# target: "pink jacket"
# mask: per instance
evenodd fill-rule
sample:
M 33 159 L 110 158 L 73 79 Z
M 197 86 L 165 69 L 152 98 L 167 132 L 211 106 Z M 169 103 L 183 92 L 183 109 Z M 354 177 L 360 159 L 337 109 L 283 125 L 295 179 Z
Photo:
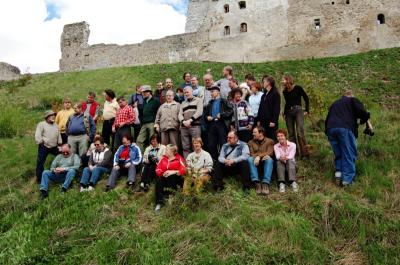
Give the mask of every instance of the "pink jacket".
M 279 143 L 278 143 L 274 145 L 274 149 L 275 155 L 277 160 L 279 160 L 281 157 L 286 156 L 288 160 L 295 160 L 296 148 L 296 144 L 289 141 L 287 141 L 287 146 L 283 146 Z

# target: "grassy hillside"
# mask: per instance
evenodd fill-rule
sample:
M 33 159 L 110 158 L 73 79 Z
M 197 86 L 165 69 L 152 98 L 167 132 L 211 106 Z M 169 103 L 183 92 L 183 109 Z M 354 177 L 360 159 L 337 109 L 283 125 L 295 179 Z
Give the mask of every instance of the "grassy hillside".
M 278 194 L 275 184 L 272 188 L 272 195 L 263 199 L 253 192 L 244 197 L 237 181 L 229 180 L 226 191 L 217 195 L 207 193 L 200 197 L 190 198 L 177 194 L 158 215 L 154 214 L 153 193 L 135 194 L 126 191 L 122 183 L 114 192 L 103 193 L 104 179 L 100 182 L 93 193 L 79 193 L 77 184 L 66 194 L 60 194 L 57 186 L 52 186 L 48 200 L 40 203 L 38 189 L 33 179 L 36 159 L 36 147 L 33 136 L 36 123 L 41 120 L 43 111 L 68 96 L 75 100 L 82 100 L 90 89 L 101 93 L 106 88 L 113 88 L 118 95 L 131 93 L 137 83 L 154 85 L 158 81 L 171 76 L 176 83 L 182 83 L 181 74 L 186 70 L 201 76 L 209 67 L 218 78 L 224 65 L 217 63 L 187 63 L 106 69 L 93 71 L 68 73 L 53 73 L 26 77 L 21 81 L 0 83 L 0 225 L 0 264 L 396 264 L 400 264 L 400 171 L 399 167 L 400 115 L 398 111 L 400 104 L 400 49 L 389 49 L 346 57 L 256 64 L 233 64 L 236 76 L 243 80 L 244 74 L 251 72 L 259 78 L 264 74 L 271 74 L 279 80 L 284 72 L 291 72 L 299 84 L 303 85 L 311 98 L 311 115 L 306 121 L 306 134 L 315 151 L 310 159 L 298 162 L 299 193 Z M 376 134 L 372 139 L 360 135 L 356 185 L 344 189 L 337 188 L 332 181 L 333 169 L 333 156 L 321 126 L 327 108 L 345 88 L 351 88 L 371 112 Z

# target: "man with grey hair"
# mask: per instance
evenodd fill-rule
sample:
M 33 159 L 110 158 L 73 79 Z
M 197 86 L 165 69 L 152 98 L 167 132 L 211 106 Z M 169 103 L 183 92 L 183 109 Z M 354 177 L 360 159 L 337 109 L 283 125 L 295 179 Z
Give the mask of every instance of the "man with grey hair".
M 156 117 L 157 112 L 160 106 L 160 102 L 158 98 L 153 97 L 151 87 L 148 85 L 144 85 L 142 88 L 142 92 L 144 97 L 143 114 L 142 121 L 141 119 L 142 125 L 139 135 L 137 139 L 137 144 L 142 152 L 149 142 L 150 136 L 154 134 L 155 130 L 154 125 Z
M 174 145 L 178 145 L 178 136 L 179 124 L 178 115 L 180 108 L 180 104 L 174 100 L 174 93 L 171 89 L 166 92 L 166 102 L 161 105 L 157 112 L 156 117 L 155 124 L 154 126 L 157 132 L 161 134 L 161 143 L 164 145 L 172 144 Z
M 181 105 L 179 113 L 178 118 L 181 124 L 181 137 L 183 152 L 185 159 L 192 151 L 192 138 L 200 137 L 201 133 L 200 120 L 202 116 L 203 112 L 203 103 L 202 99 L 193 96 L 193 91 L 192 87 L 188 86 L 184 88 L 185 100 Z
M 223 69 L 223 76 L 225 77 L 216 82 L 216 86 L 217 84 L 220 88 L 220 94 L 221 98 L 226 99 L 228 99 L 231 89 L 229 85 L 229 79 L 232 78 L 233 78 L 233 68 L 230 66 L 225 66 Z
M 208 74 L 205 74 L 203 78 L 205 87 L 204 91 L 203 106 L 206 106 L 209 102 L 211 99 L 211 94 L 210 89 L 214 84 L 213 76 L 211 74 L 207 73 Z

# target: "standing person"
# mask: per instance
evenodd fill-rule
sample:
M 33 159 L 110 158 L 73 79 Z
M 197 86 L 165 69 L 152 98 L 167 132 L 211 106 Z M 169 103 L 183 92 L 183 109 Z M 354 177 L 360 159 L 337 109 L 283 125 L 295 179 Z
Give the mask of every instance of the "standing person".
M 179 88 L 176 89 L 175 101 L 179 103 L 182 103 L 184 101 L 185 97 L 184 98 L 184 93 L 183 89 L 179 87 Z
M 249 144 L 250 156 L 248 159 L 250 169 L 251 179 L 255 185 L 256 189 L 256 193 L 260 195 L 269 195 L 269 184 L 270 184 L 273 167 L 274 162 L 272 157 L 274 153 L 274 140 L 265 137 L 265 132 L 264 127 L 258 126 L 253 129 L 253 139 L 249 141 L 248 146 Z M 263 174 L 262 179 L 260 184 L 258 171 L 258 167 L 263 165 Z
M 196 194 L 199 194 L 206 183 L 210 180 L 213 169 L 213 161 L 210 154 L 202 149 L 203 143 L 200 137 L 195 137 L 192 141 L 194 151 L 188 155 L 187 160 L 187 164 L 189 172 L 189 176 L 184 181 L 183 190 L 184 194 L 189 195 L 189 191 L 192 183 L 193 183 Z
M 208 104 L 211 99 L 211 91 L 210 89 L 214 84 L 213 76 L 212 75 L 208 73 L 209 74 L 205 74 L 203 78 L 205 87 L 204 92 L 204 98 L 203 105 L 204 107 L 208 105 Z
M 163 84 L 162 82 L 158 82 L 156 85 L 156 89 L 154 93 L 154 97 L 158 98 L 161 104 L 162 100 L 164 102 L 165 93 Z
M 238 81 L 237 80 L 233 78 L 229 78 L 229 86 L 230 90 L 228 96 L 228 101 L 232 101 L 233 99 L 232 91 L 236 89 L 240 89 L 238 83 Z
M 220 90 L 221 98 L 226 99 L 228 99 L 229 94 L 231 90 L 231 89 L 229 86 L 229 79 L 232 78 L 233 78 L 233 68 L 230 66 L 225 66 L 223 69 L 222 74 L 223 72 L 223 78 L 216 82 L 216 86 L 217 84 L 220 88 Z
M 252 92 L 249 98 L 249 103 L 251 108 L 253 112 L 254 118 L 255 119 L 254 124 L 257 124 L 258 118 L 258 114 L 262 96 L 263 96 L 263 92 L 261 92 L 261 84 L 257 82 L 253 84 L 251 88 L 251 92 Z
M 284 194 L 286 190 L 285 183 L 285 175 L 288 174 L 289 184 L 292 188 L 294 192 L 298 191 L 299 187 L 296 181 L 296 164 L 295 160 L 296 148 L 296 144 L 291 142 L 287 140 L 287 132 L 283 129 L 279 129 L 277 132 L 277 137 L 278 143 L 274 145 L 274 151 L 277 162 L 277 172 L 279 187 L 279 192 Z
M 114 141 L 114 145 L 115 151 L 122 143 L 122 138 L 126 135 L 131 135 L 131 126 L 134 122 L 136 118 L 135 115 L 133 108 L 129 105 L 127 103 L 124 97 L 122 96 L 117 99 L 118 105 L 119 103 L 119 108 L 116 113 L 116 117 L 112 126 L 112 130 L 115 134 Z
M 82 105 L 82 110 L 84 114 L 84 115 L 92 117 L 92 118 L 96 124 L 99 116 L 100 110 L 100 105 L 99 103 L 95 101 L 96 93 L 94 92 L 89 92 L 87 97 L 87 101 L 83 102 Z
M 105 101 L 104 105 L 103 114 L 103 119 L 102 136 L 104 140 L 105 143 L 109 146 L 114 146 L 114 141 L 115 135 L 112 130 L 113 125 L 115 121 L 116 114 L 119 108 L 120 108 L 117 101 L 115 97 L 115 92 L 110 89 L 106 89 L 104 92 Z
M 159 138 L 158 134 L 153 134 L 150 138 L 150 144 L 145 150 L 143 156 L 143 169 L 141 178 L 140 189 L 145 192 L 149 191 L 149 186 L 152 181 L 156 178 L 156 172 L 155 172 L 157 164 L 165 153 L 166 149 L 166 146 L 159 143 Z
M 250 89 L 254 84 L 255 82 L 256 84 L 256 80 L 253 74 L 249 73 L 250 74 L 246 74 L 245 77 L 245 82 L 248 86 Z
M 68 143 L 71 147 L 72 152 L 80 157 L 86 154 L 89 143 L 93 142 L 94 137 L 96 132 L 96 125 L 92 117 L 85 114 L 82 109 L 82 104 L 75 104 L 74 107 L 75 114 L 71 115 L 67 123 L 67 127 L 66 131 L 68 135 Z
M 282 83 L 284 87 L 283 94 L 286 102 L 284 110 L 284 114 L 287 127 L 289 135 L 289 141 L 299 144 L 300 152 L 301 156 L 305 157 L 309 157 L 309 152 L 305 135 L 304 130 L 304 116 L 307 116 L 309 113 L 309 97 L 301 86 L 294 84 L 293 78 L 290 74 L 285 74 L 282 79 Z M 305 103 L 305 109 L 303 112 L 301 98 L 303 98 Z M 297 136 L 298 141 L 296 141 L 296 134 Z
M 136 142 L 138 136 L 141 128 L 141 124 L 140 121 L 142 117 L 143 113 L 143 110 L 144 98 L 142 94 L 142 86 L 137 84 L 136 89 L 136 93 L 132 94 L 129 99 L 128 101 L 128 105 L 130 105 L 134 110 L 136 115 L 136 111 L 139 114 L 135 116 L 135 121 L 132 126 L 134 130 L 134 141 Z
M 239 86 L 240 90 L 241 88 L 242 94 L 242 99 L 246 101 L 248 101 L 251 94 L 251 91 L 249 86 L 245 83 L 241 83 Z
M 358 121 L 360 118 L 360 124 L 366 123 L 367 127 L 364 133 L 369 134 L 372 130 L 372 126 L 368 121 L 370 117 L 370 113 L 366 111 L 365 107 L 357 98 L 353 97 L 352 91 L 348 89 L 341 98 L 334 102 L 330 107 L 325 123 L 325 132 L 332 147 L 335 157 L 335 176 L 337 185 L 347 186 L 353 183 L 356 173 L 355 163 L 357 158 L 357 144 L 356 140 L 358 136 Z
M 66 126 L 69 118 L 73 113 L 74 115 L 74 111 L 72 107 L 71 100 L 68 98 L 64 98 L 63 103 L 64 109 L 59 111 L 56 116 L 55 121 L 60 131 L 63 144 L 67 143 L 68 139 L 68 136 L 66 132 Z
M 204 96 L 205 90 L 204 86 L 199 86 L 198 76 L 193 76 L 191 79 L 191 86 L 193 90 L 193 96 L 202 99 L 200 100 L 204 100 Z
M 40 183 L 44 168 L 45 163 L 48 155 L 51 154 L 57 156 L 59 153 L 58 145 L 62 145 L 62 140 L 60 132 L 58 127 L 55 123 L 55 118 L 56 114 L 51 110 L 47 110 L 44 115 L 44 121 L 37 124 L 35 135 L 35 141 L 38 146 L 38 150 L 36 168 L 36 174 L 37 182 Z
M 165 87 L 161 94 L 161 97 L 159 98 L 160 102 L 160 104 L 163 104 L 166 100 L 166 93 L 169 89 L 170 90 L 174 91 L 174 87 L 173 82 L 171 78 L 166 78 L 165 81 Z
M 114 156 L 113 167 L 110 175 L 108 181 L 106 188 L 106 191 L 110 191 L 110 190 L 115 188 L 117 179 L 120 175 L 122 170 L 127 170 L 128 172 L 127 187 L 132 190 L 134 189 L 135 180 L 136 176 L 136 166 L 140 164 L 142 160 L 141 152 L 137 145 L 133 141 L 133 137 L 130 135 L 125 135 L 122 139 L 122 144 L 117 150 Z
M 142 124 L 142 127 L 139 134 L 137 141 L 138 147 L 139 145 L 140 150 L 144 150 L 145 146 L 148 144 L 150 136 L 154 134 L 155 130 L 154 125 L 155 120 L 158 109 L 160 106 L 160 101 L 156 98 L 152 96 L 152 91 L 150 86 L 146 85 L 147 86 L 143 86 L 144 103 L 143 110 L 143 116 L 141 120 Z
M 110 173 L 111 169 L 113 165 L 113 157 L 112 152 L 105 144 L 104 140 L 100 136 L 100 138 L 94 141 L 95 149 L 91 153 L 89 159 L 88 166 L 83 169 L 83 173 L 80 182 L 80 192 L 89 191 L 95 190 L 94 188 L 101 175 L 106 173 Z
M 227 100 L 220 97 L 220 88 L 217 86 L 212 86 L 211 89 L 212 100 L 209 103 L 205 109 L 205 114 L 208 129 L 208 133 L 207 137 L 208 141 L 208 150 L 214 160 L 218 160 L 218 150 L 226 141 L 226 136 L 228 132 L 228 127 L 232 117 L 233 113 L 233 109 L 231 104 Z
M 183 89 L 182 90 L 187 86 L 191 86 L 191 74 L 189 72 L 185 72 L 183 75 L 183 77 L 184 83 L 180 84 L 179 88 Z
M 50 170 L 46 170 L 43 172 L 40 184 L 40 198 L 45 199 L 48 195 L 49 181 L 52 181 L 56 183 L 63 183 L 61 190 L 61 192 L 66 192 L 70 186 L 80 166 L 80 159 L 78 155 L 72 152 L 69 144 L 64 144 L 61 148 L 61 154 L 57 155 L 50 166 Z
M 232 90 L 231 94 L 233 98 L 232 102 L 233 108 L 232 129 L 236 131 L 238 136 L 240 140 L 246 143 L 251 139 L 252 130 L 254 123 L 254 118 L 253 113 L 250 106 L 247 101 L 242 99 L 242 90 L 238 88 L 233 90 Z
M 181 105 L 178 117 L 179 121 L 181 124 L 180 130 L 183 152 L 185 159 L 191 151 L 191 143 L 194 138 L 201 136 L 201 125 L 200 121 L 203 113 L 203 103 L 201 99 L 193 96 L 193 91 L 191 87 L 186 87 L 184 91 L 186 99 Z
M 266 91 L 264 95 L 262 95 L 258 113 L 258 124 L 264 127 L 266 131 L 266 136 L 271 139 L 273 139 L 276 143 L 276 131 L 279 127 L 278 120 L 279 122 L 280 108 L 280 95 L 278 90 L 276 87 L 274 78 L 270 76 L 264 76 L 262 80 Z
M 222 147 L 215 168 L 215 172 L 213 180 L 213 184 L 214 190 L 219 191 L 224 189 L 224 184 L 223 179 L 228 176 L 239 175 L 242 183 L 242 187 L 245 192 L 249 191 L 250 185 L 250 176 L 248 160 L 249 156 L 249 148 L 247 144 L 239 140 L 239 139 L 235 131 L 228 132 L 227 141 Z
M 165 154 L 157 165 L 156 170 L 157 177 L 156 182 L 156 190 L 155 188 L 156 196 L 156 205 L 155 212 L 159 211 L 164 204 L 165 188 L 172 189 L 176 190 L 178 186 L 183 187 L 183 177 L 186 172 L 186 166 L 184 158 L 178 154 L 178 147 L 173 145 L 168 145 Z
M 160 106 L 157 112 L 154 126 L 156 131 L 161 134 L 161 144 L 165 145 L 169 144 L 178 145 L 179 127 L 179 123 L 178 116 L 180 108 L 180 104 L 174 100 L 174 92 L 170 89 L 166 94 L 166 102 Z

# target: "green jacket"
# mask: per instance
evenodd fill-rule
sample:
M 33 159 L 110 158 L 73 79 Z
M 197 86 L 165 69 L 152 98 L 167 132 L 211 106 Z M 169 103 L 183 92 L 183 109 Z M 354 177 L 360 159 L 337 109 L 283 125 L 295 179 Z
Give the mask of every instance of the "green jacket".
M 71 169 L 78 170 L 80 166 L 81 162 L 81 161 L 78 155 L 76 154 L 72 154 L 68 157 L 66 158 L 61 154 L 60 154 L 56 156 L 51 165 L 50 169 L 52 172 L 55 168 L 60 167 L 67 171 Z
M 156 118 L 156 116 L 158 109 L 160 106 L 160 102 L 158 98 L 152 97 L 148 100 L 146 99 L 144 100 L 143 109 L 143 116 L 141 120 L 142 124 L 150 123 L 154 123 Z

